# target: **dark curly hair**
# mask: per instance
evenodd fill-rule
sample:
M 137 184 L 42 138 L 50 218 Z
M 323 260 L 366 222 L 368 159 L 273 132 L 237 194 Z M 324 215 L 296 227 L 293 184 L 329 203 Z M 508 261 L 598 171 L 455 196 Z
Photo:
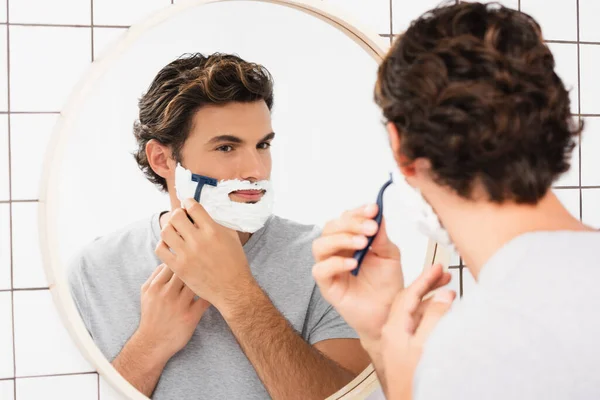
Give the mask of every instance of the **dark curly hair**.
M 204 105 L 223 105 L 234 102 L 252 102 L 264 100 L 270 111 L 273 106 L 273 79 L 266 68 L 258 64 L 247 62 L 235 55 L 217 53 L 207 56 L 197 53 L 184 55 L 164 67 L 154 79 L 148 91 L 139 99 L 139 118 L 134 124 L 134 133 L 137 143 L 137 150 L 133 153 L 139 167 L 150 181 L 159 186 L 163 191 L 167 191 L 166 180 L 154 172 L 149 163 L 145 149 L 148 142 L 153 139 L 170 147 L 176 160 L 181 161 L 180 153 L 192 126 L 193 115 Z
M 496 4 L 461 3 L 432 9 L 412 23 L 409 28 L 395 43 L 379 68 L 375 99 L 387 120 L 397 127 L 401 140 L 401 153 L 410 161 L 423 157 L 431 162 L 433 179 L 439 184 L 450 188 L 463 198 L 473 199 L 475 183 L 483 187 L 492 203 L 511 201 L 521 204 L 535 204 L 545 195 L 558 176 L 568 170 L 571 153 L 583 127 L 571 117 L 568 92 L 554 70 L 555 62 L 549 49 L 544 43 L 539 24 L 528 15 Z

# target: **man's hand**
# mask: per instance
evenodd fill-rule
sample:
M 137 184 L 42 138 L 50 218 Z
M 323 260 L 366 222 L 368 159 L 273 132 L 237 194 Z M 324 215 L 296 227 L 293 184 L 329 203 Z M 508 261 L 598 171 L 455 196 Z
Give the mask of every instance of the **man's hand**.
M 201 205 L 191 198 L 184 201 L 185 210 L 179 209 L 174 211 L 170 220 L 163 228 L 161 234 L 162 239 L 157 246 L 156 251 L 157 256 L 173 270 L 194 293 L 211 303 L 222 313 L 225 308 L 231 307 L 239 296 L 254 280 L 252 275 L 237 232 L 219 225 L 212 219 Z
M 377 233 L 377 224 L 372 218 L 378 213 L 377 205 L 371 205 L 345 212 L 341 217 L 326 224 L 321 237 L 313 242 L 313 253 L 317 262 L 313 269 L 313 275 L 324 297 L 358 333 L 365 348 L 373 356 L 372 351 L 377 352 L 382 327 L 387 319 L 390 308 L 395 297 L 404 287 L 400 258 L 400 252 L 397 246 L 389 240 L 385 230 L 385 225 L 383 221 L 370 250 L 365 257 L 358 275 L 354 277 L 351 272 L 356 266 L 356 262 L 352 257 L 354 252 L 365 247 L 367 243 L 367 237 Z
M 423 300 L 432 291 L 447 284 L 451 278 L 450 273 L 445 273 L 439 264 L 426 270 L 407 288 L 398 294 L 394 302 L 387 321 L 382 330 L 381 350 L 382 352 L 383 368 L 387 375 L 385 380 L 387 384 L 386 397 L 395 400 L 407 400 L 412 399 L 412 383 L 417 365 L 421 357 L 423 346 L 431 332 L 445 313 L 449 310 L 457 294 L 453 291 L 443 289 L 436 292 L 433 296 Z
M 138 328 L 112 363 L 119 373 L 135 387 L 147 396 L 152 394 L 165 366 L 169 359 L 185 346 L 191 338 L 203 314 L 210 305 L 206 300 L 200 299 L 194 300 L 195 294 L 165 265 L 161 264 L 144 284 L 141 289 L 141 316 Z
M 195 294 L 171 270 L 168 266 L 161 264 L 144 284 L 141 289 L 141 319 L 135 335 L 152 348 L 156 349 L 158 356 L 168 360 L 186 345 L 191 338 L 203 314 L 210 305 L 207 301 L 201 298 L 194 300 Z

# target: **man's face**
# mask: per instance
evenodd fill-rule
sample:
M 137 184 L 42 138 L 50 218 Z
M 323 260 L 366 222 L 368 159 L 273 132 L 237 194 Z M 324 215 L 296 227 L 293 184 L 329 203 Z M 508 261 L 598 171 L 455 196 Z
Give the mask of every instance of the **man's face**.
M 261 100 L 253 103 L 232 103 L 222 106 L 204 106 L 194 116 L 191 130 L 181 152 L 183 166 L 194 173 L 222 180 L 240 179 L 253 182 L 270 179 L 272 162 L 270 148 L 274 135 L 271 123 L 271 114 L 265 102 Z M 230 200 L 238 202 L 258 202 L 264 194 L 258 191 L 238 191 L 230 194 Z

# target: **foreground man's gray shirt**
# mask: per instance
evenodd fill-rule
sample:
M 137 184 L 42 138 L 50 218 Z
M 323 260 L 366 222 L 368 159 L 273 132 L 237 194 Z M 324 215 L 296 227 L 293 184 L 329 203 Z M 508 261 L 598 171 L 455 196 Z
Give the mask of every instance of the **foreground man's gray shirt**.
M 498 251 L 482 269 L 477 288 L 466 295 L 440 322 L 428 340 L 415 378 L 414 400 L 548 400 L 552 399 L 585 400 L 600 399 L 600 233 L 559 231 L 530 233 L 516 238 Z

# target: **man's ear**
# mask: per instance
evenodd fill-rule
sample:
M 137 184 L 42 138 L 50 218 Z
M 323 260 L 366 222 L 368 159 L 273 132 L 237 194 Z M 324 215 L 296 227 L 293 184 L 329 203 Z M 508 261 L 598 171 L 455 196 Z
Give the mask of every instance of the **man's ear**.
M 408 158 L 404 156 L 401 150 L 401 139 L 400 134 L 396 126 L 391 122 L 386 123 L 386 128 L 388 132 L 389 141 L 393 152 L 394 159 L 400 170 L 403 174 L 407 177 L 414 175 L 414 168 L 412 164 Z
M 145 151 L 150 166 L 155 173 L 164 179 L 168 178 L 174 174 L 175 163 L 172 157 L 172 153 L 170 149 L 153 138 L 146 144 Z

